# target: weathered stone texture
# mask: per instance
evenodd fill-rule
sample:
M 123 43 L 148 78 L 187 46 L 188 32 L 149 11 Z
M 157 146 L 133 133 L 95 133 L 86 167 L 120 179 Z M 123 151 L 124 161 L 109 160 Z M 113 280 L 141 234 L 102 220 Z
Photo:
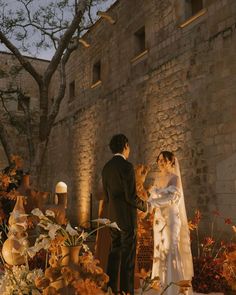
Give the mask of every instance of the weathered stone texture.
M 76 86 L 76 98 L 69 102 L 65 99 L 59 117 L 61 121 L 54 129 L 51 144 L 52 151 L 48 155 L 48 168 L 55 173 L 48 173 L 47 184 L 48 188 L 60 180 L 68 180 L 71 185 L 71 215 L 80 221 L 84 221 L 90 209 L 90 194 L 96 195 L 102 167 L 111 156 L 108 147 L 108 143 L 112 135 L 119 132 L 125 133 L 131 141 L 131 160 L 134 164 L 143 163 L 151 165 L 151 169 L 148 182 L 152 182 L 156 172 L 155 159 L 160 150 L 166 149 L 175 152 L 180 161 L 188 215 L 192 214 L 194 208 L 200 208 L 205 214 L 219 208 L 223 215 L 235 218 L 236 200 L 235 170 L 236 164 L 236 124 L 235 120 L 236 110 L 236 56 L 235 52 L 236 36 L 236 6 L 234 0 L 222 1 L 206 1 L 206 13 L 184 28 L 180 28 L 179 24 L 184 20 L 184 13 L 179 1 L 130 0 L 117 2 L 109 12 L 117 21 L 115 25 L 111 25 L 103 20 L 98 22 L 84 37 L 92 46 L 88 49 L 81 48 L 72 56 L 67 69 L 69 82 L 75 80 Z M 145 24 L 147 54 L 132 62 L 134 55 L 134 33 Z M 101 84 L 91 89 L 93 63 L 101 59 Z M 96 216 L 97 204 L 93 199 L 93 216 Z M 55 147 L 54 137 L 59 138 L 60 146 Z

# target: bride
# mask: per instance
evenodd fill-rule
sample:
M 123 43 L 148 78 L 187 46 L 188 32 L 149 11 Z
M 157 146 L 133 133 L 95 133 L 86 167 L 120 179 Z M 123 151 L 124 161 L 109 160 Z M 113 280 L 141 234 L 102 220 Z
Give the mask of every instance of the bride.
M 153 186 L 150 190 L 150 196 L 148 201 L 155 210 L 153 227 L 154 239 L 154 254 L 152 270 L 152 278 L 158 275 L 164 288 L 169 282 L 177 282 L 181 280 L 192 280 L 193 274 L 192 253 L 191 255 L 189 232 L 181 180 L 178 161 L 172 152 L 166 151 L 162 151 L 157 158 L 157 164 L 160 172 Z M 178 288 L 172 285 L 167 291 L 168 295 L 178 294 Z

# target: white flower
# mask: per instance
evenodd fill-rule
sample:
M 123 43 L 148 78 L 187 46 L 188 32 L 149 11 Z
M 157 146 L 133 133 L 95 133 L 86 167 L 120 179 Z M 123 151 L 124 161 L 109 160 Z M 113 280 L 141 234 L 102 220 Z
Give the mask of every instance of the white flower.
M 69 222 L 66 227 L 66 231 L 72 236 L 78 235 L 78 233 L 75 229 L 74 230 L 71 226 Z
M 42 239 L 37 239 L 35 245 L 27 249 L 27 252 L 28 254 L 31 258 L 35 256 L 35 254 L 41 250 L 42 249 L 48 249 L 50 247 L 51 241 L 49 238 L 44 238 Z
M 82 232 L 79 237 L 80 238 L 84 241 L 86 240 L 89 235 L 87 232 L 83 231 Z
M 56 233 L 61 227 L 59 225 L 55 224 L 50 224 L 49 226 L 49 230 L 48 234 L 51 240 L 55 239 L 56 235 Z
M 45 224 L 40 222 L 39 224 L 38 222 L 38 226 L 39 226 L 46 230 L 49 230 L 49 224 Z
M 37 241 L 44 240 L 42 239 L 49 237 L 45 234 L 40 234 L 38 238 L 37 237 Z
M 111 222 L 109 219 L 105 218 L 98 218 L 100 219 L 95 219 L 91 221 L 94 222 L 95 222 L 106 225 L 106 224 L 110 224 Z
M 82 245 L 82 246 L 85 252 L 88 252 L 90 250 L 88 246 L 89 245 L 83 244 Z
M 55 218 L 55 213 L 51 210 L 46 210 L 45 214 L 46 216 Z
M 40 218 L 41 219 L 43 219 L 45 216 L 39 208 L 36 208 L 32 210 L 31 213 L 36 216 Z
M 42 245 L 44 249 L 48 249 L 50 247 L 51 243 L 50 239 L 47 238 L 43 239 L 42 244 Z
M 41 293 L 37 291 L 36 293 L 37 289 L 35 285 L 35 278 L 38 277 L 43 277 L 43 273 L 41 269 L 35 269 L 31 271 L 27 266 L 23 265 L 19 266 L 13 266 L 11 270 L 5 269 L 5 271 L 0 280 L 0 289 L 1 295 L 23 294 L 27 294 L 38 295 Z
M 118 226 L 116 222 L 113 222 L 109 224 L 106 226 L 114 228 L 120 231 L 122 230 L 118 227 Z
M 34 247 L 31 247 L 27 249 L 27 253 L 30 258 L 33 258 L 36 254 L 38 252 L 36 252 Z

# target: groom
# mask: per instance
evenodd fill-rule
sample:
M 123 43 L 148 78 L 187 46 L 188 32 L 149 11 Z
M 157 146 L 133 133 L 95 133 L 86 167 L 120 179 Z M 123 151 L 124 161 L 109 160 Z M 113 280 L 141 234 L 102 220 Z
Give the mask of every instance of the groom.
M 112 222 L 116 222 L 121 231 L 113 228 L 110 229 L 112 244 L 108 259 L 107 273 L 110 278 L 108 285 L 112 288 L 112 291 L 116 294 L 124 292 L 133 295 L 134 293 L 134 271 L 136 248 L 137 208 L 145 212 L 147 209 L 147 204 L 136 195 L 135 177 L 133 165 L 127 161 L 130 153 L 130 148 L 127 137 L 122 134 L 117 134 L 112 137 L 109 146 L 114 155 L 112 159 L 107 162 L 104 167 L 102 173 L 102 177 L 104 192 L 104 200 L 107 204 L 108 208 L 108 217 Z M 120 288 L 118 288 L 118 278 L 120 278 Z

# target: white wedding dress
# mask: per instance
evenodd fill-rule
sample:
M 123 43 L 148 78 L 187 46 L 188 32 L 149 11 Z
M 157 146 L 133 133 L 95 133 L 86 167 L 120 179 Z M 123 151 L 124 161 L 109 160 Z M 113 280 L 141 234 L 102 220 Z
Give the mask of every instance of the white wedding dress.
M 184 201 L 181 179 L 177 172 L 171 179 L 165 188 L 158 188 L 158 186 L 154 186 L 150 192 L 149 202 L 155 210 L 153 227 L 154 239 L 154 253 L 152 271 L 152 278 L 158 276 L 160 279 L 163 287 L 164 287 L 171 282 L 177 282 L 183 280 L 192 280 L 193 274 L 193 266 L 188 225 Z M 170 295 L 178 294 L 179 287 L 172 285 L 166 292 L 165 294 Z M 191 289 L 187 294 L 192 294 Z M 179 171 L 178 166 L 176 171 Z

